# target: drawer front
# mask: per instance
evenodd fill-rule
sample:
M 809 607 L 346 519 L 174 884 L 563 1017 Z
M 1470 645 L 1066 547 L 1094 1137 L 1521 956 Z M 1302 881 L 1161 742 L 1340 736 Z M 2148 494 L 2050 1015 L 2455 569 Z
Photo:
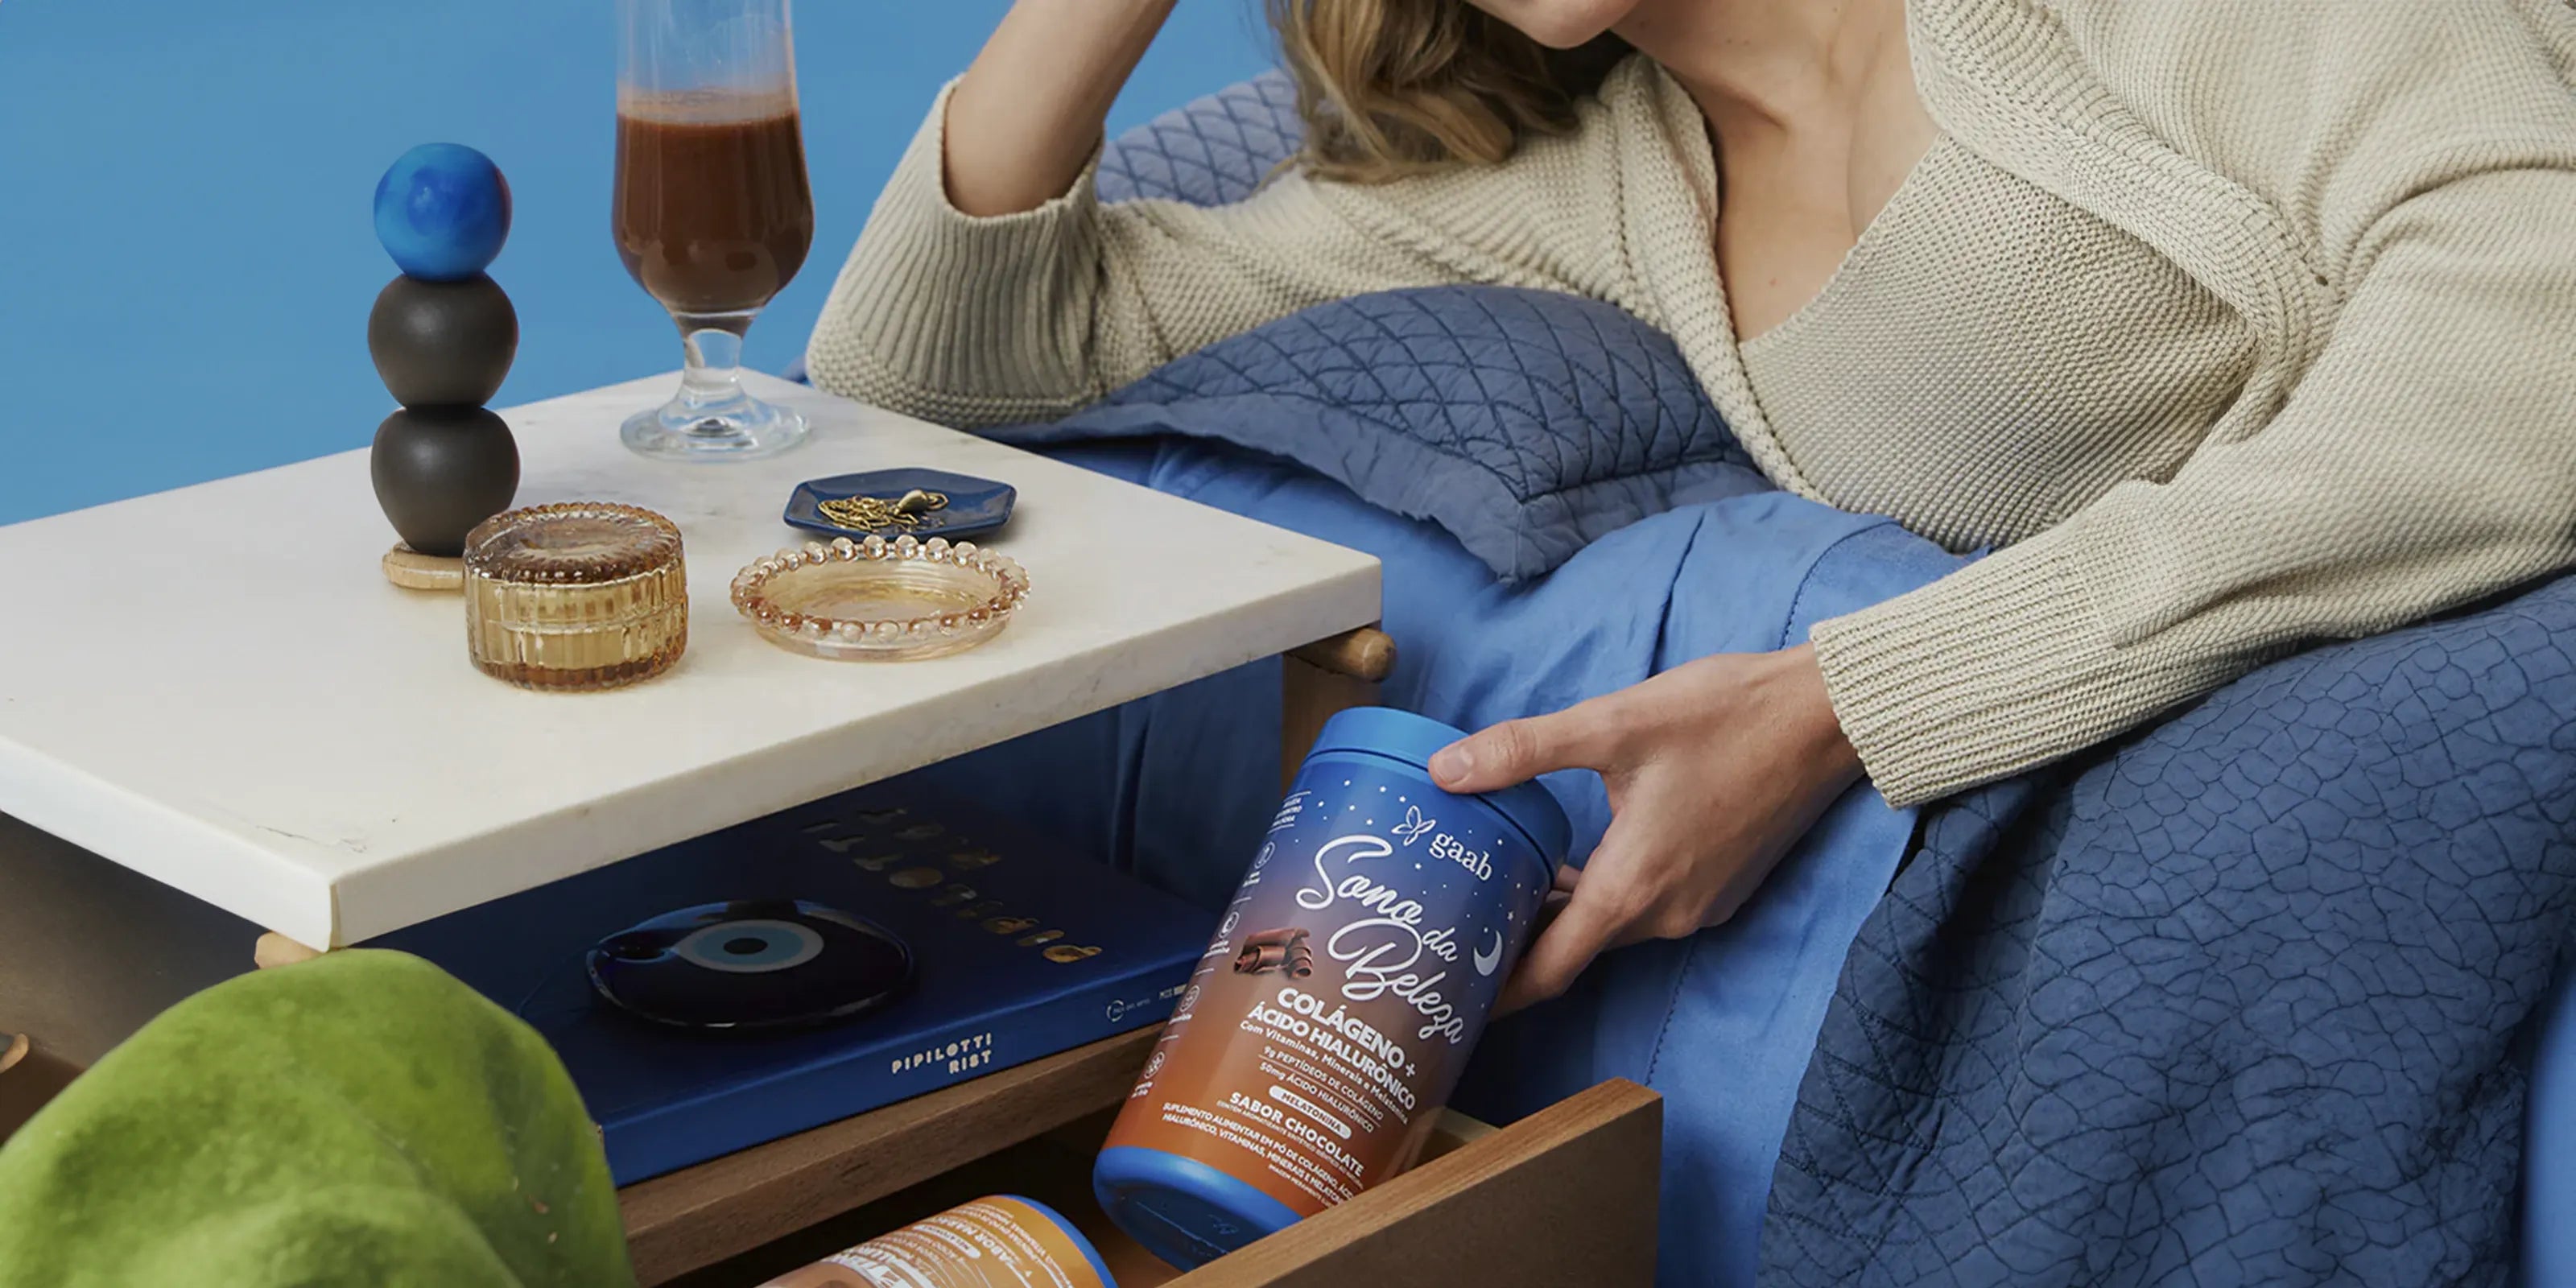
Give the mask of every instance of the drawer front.
M 1645 1288 L 1654 1276 L 1662 1109 L 1660 1096 L 1633 1083 L 1614 1079 L 1513 1124 L 1479 1133 L 1432 1161 L 1216 1262 L 1169 1281 L 1171 1288 L 1340 1288 L 1352 1284 L 1548 1288 L 1557 1285 Z
M 1652 1283 L 1656 1239 L 1662 1102 L 1654 1092 L 1620 1079 L 1604 1083 L 1500 1129 L 1446 1114 L 1425 1163 L 1340 1205 L 1184 1276 L 1152 1259 L 1108 1223 L 1090 1197 L 1090 1163 L 1113 1111 L 1124 1099 L 1160 1031 L 1149 1028 L 1096 1042 L 629 1187 L 621 1192 L 633 1259 L 643 1285 L 740 1288 L 985 1193 L 1018 1193 L 1055 1206 L 1095 1239 L 1123 1288 L 1341 1288 L 1344 1284 L 1622 1287 Z
M 642 1284 L 657 1285 L 834 1219 L 1123 1101 L 1161 1030 L 1155 1027 L 1122 1034 L 626 1187 L 619 1193 L 633 1261 Z

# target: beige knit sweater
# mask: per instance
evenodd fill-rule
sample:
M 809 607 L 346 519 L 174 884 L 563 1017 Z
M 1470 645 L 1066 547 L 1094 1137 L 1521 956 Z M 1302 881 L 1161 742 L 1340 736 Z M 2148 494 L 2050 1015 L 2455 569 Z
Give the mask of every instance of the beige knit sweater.
M 2170 453 L 2106 443 L 2142 465 L 2066 517 L 2032 506 L 1989 521 L 2027 536 L 1929 587 L 1816 627 L 1813 638 L 1837 714 L 1881 792 L 1900 805 L 1935 797 L 2098 742 L 2306 641 L 2376 632 L 2576 561 L 2576 8 L 2550 0 L 1911 0 L 1909 34 L 1920 93 L 1944 134 L 1985 162 L 2137 238 L 2222 304 L 2251 336 L 2252 356 L 2231 401 L 2160 432 L 2187 436 Z M 1861 494 L 1919 531 L 1952 535 L 2000 504 L 1989 476 L 1919 467 L 1954 433 L 1983 432 L 1975 390 L 1946 383 L 1943 345 L 1906 333 L 1924 378 L 1913 440 L 1890 438 L 1878 474 L 1819 488 L 1766 420 L 1744 373 L 1712 252 L 1716 174 L 1695 107 L 1659 69 L 1636 59 L 1613 76 L 1574 136 L 1534 141 L 1509 162 L 1369 188 L 1285 176 L 1245 203 L 1221 209 L 1096 201 L 1087 175 L 1066 197 L 1020 216 L 969 219 L 945 201 L 936 108 L 851 254 L 808 352 L 823 387 L 933 419 L 971 426 L 1059 414 L 1192 349 L 1320 301 L 1371 290 L 1470 281 L 1565 290 L 1608 301 L 1671 333 L 1756 461 L 1782 487 L 1831 502 Z

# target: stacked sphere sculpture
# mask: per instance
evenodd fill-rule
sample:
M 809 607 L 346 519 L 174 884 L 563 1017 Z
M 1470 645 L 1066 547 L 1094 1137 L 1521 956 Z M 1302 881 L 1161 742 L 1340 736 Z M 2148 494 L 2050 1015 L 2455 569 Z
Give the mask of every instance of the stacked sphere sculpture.
M 369 319 L 368 343 L 378 374 L 402 408 L 381 422 L 371 454 L 371 477 L 380 506 L 413 553 L 444 558 L 460 556 L 467 533 L 482 520 L 510 507 L 519 481 L 520 457 L 507 423 L 483 407 L 499 390 L 515 355 L 519 326 L 509 298 L 484 271 L 499 253 L 510 227 L 510 195 L 506 181 L 486 155 L 459 144 L 427 144 L 407 152 L 385 173 L 374 194 L 374 225 L 380 241 L 402 271 L 378 296 Z

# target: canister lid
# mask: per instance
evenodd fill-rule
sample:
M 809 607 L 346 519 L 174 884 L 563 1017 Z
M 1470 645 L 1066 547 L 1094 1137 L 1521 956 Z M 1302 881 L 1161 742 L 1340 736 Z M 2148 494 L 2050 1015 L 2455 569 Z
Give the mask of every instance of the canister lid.
M 1116 1288 L 1116 1281 L 1093 1244 L 1079 1229 L 1052 1207 L 1029 1198 L 1014 1194 L 992 1196 L 1027 1208 L 1057 1227 L 1058 1231 L 1083 1255 L 1096 1278 L 1098 1288 Z M 1070 1274 L 1072 1267 L 1059 1267 Z
M 684 557 L 681 531 L 668 518 L 638 507 L 606 502 L 564 502 L 512 510 L 484 520 L 466 536 L 463 557 L 469 575 L 497 583 L 544 585 L 603 585 L 678 566 Z
M 1347 708 L 1327 720 L 1312 752 L 1349 751 L 1386 756 L 1426 770 L 1430 756 L 1467 734 L 1440 721 L 1388 707 Z M 1531 781 L 1498 791 L 1477 794 L 1477 798 L 1497 810 L 1531 841 L 1551 866 L 1563 863 L 1571 846 L 1571 826 L 1561 806 L 1544 786 Z

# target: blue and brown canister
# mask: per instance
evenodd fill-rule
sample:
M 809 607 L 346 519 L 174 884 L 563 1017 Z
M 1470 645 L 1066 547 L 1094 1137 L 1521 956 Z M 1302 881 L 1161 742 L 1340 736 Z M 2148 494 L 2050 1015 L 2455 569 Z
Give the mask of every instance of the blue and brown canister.
M 1476 796 L 1454 796 L 1433 784 L 1428 758 L 1464 734 L 1436 721 L 1387 708 L 1355 708 L 1332 717 L 1306 759 L 1108 1139 L 1094 1170 L 1095 1192 L 1113 1221 L 1152 1252 L 1179 1267 L 1195 1267 L 1342 1201 L 1406 1169 L 1418 1156 L 1523 946 L 1570 845 L 1570 823 L 1551 793 L 1534 783 Z

